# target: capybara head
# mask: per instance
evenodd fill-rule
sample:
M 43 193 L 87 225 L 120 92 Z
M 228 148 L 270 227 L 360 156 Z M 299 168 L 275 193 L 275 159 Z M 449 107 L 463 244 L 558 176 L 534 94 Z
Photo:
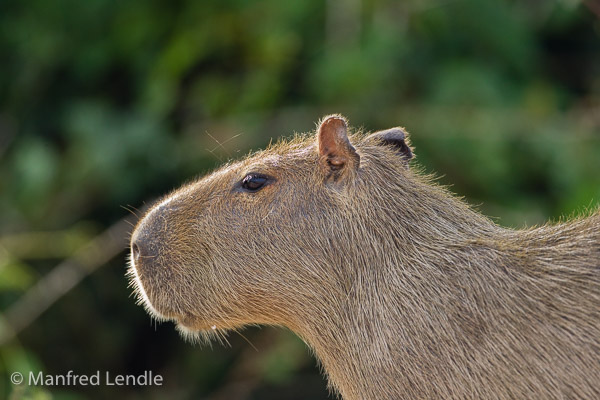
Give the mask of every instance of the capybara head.
M 139 300 L 155 318 L 173 320 L 181 332 L 194 338 L 207 337 L 197 334 L 237 328 L 247 324 L 269 324 L 285 326 L 302 333 L 303 313 L 326 306 L 326 301 L 347 295 L 348 287 L 354 280 L 350 260 L 361 260 L 380 235 L 363 222 L 387 215 L 387 208 L 403 208 L 398 204 L 386 204 L 377 200 L 390 182 L 410 186 L 411 174 L 407 164 L 412 154 L 402 127 L 366 135 L 359 133 L 349 135 L 347 121 L 337 114 L 323 118 L 314 136 L 299 136 L 227 165 L 212 173 L 175 191 L 156 203 L 139 222 L 132 235 L 130 276 Z

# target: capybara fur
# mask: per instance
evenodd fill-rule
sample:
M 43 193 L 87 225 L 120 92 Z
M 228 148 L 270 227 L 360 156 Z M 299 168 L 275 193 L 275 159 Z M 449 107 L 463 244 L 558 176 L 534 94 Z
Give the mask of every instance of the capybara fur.
M 139 299 L 154 318 L 174 321 L 185 337 L 208 340 L 251 323 L 284 326 L 296 333 L 313 349 L 329 379 L 331 387 L 346 400 L 393 399 L 600 399 L 600 211 L 588 212 L 588 216 L 520 231 L 500 227 L 410 165 L 413 155 L 402 127 L 368 134 L 350 133 L 345 119 L 337 114 L 322 119 L 314 136 L 300 135 L 228 165 L 167 195 L 147 212 L 132 233 L 130 276 Z

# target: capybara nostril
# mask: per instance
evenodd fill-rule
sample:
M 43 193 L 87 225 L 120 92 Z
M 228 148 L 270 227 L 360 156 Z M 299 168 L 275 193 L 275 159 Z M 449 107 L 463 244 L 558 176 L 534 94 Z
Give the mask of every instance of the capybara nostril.
M 137 243 L 132 243 L 131 248 L 132 255 L 133 259 L 136 263 L 138 262 L 141 255 L 141 252 L 139 247 Z
M 132 261 L 137 268 L 149 267 L 156 262 L 159 247 L 158 244 L 161 240 L 152 230 L 152 225 L 143 224 L 135 230 L 132 236 L 130 245 Z

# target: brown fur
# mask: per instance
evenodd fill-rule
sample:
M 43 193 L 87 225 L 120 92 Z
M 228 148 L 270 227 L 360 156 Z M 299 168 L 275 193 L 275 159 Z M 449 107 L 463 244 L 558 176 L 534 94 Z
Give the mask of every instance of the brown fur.
M 411 167 L 407 168 L 410 151 L 400 129 L 380 135 L 353 134 L 347 140 L 344 118 L 335 115 L 322 121 L 316 137 L 300 136 L 229 165 L 170 194 L 146 214 L 133 233 L 131 277 L 141 301 L 156 318 L 174 320 L 182 332 L 192 338 L 210 338 L 247 324 L 283 325 L 297 333 L 315 352 L 332 384 L 345 400 L 374 399 L 600 399 L 600 213 L 562 223 L 518 231 L 499 227 Z M 275 178 L 257 192 L 248 193 L 239 184 L 250 171 Z

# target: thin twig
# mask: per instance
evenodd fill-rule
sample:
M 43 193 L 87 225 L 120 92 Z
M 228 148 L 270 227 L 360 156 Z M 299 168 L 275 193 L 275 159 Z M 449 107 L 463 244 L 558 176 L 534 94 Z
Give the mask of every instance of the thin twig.
M 0 333 L 0 346 L 10 340 L 28 326 L 55 302 L 79 283 L 88 275 L 123 251 L 127 244 L 128 233 L 131 229 L 131 216 L 120 220 L 90 241 L 71 257 L 63 261 L 34 285 L 1 316 L 3 329 Z

